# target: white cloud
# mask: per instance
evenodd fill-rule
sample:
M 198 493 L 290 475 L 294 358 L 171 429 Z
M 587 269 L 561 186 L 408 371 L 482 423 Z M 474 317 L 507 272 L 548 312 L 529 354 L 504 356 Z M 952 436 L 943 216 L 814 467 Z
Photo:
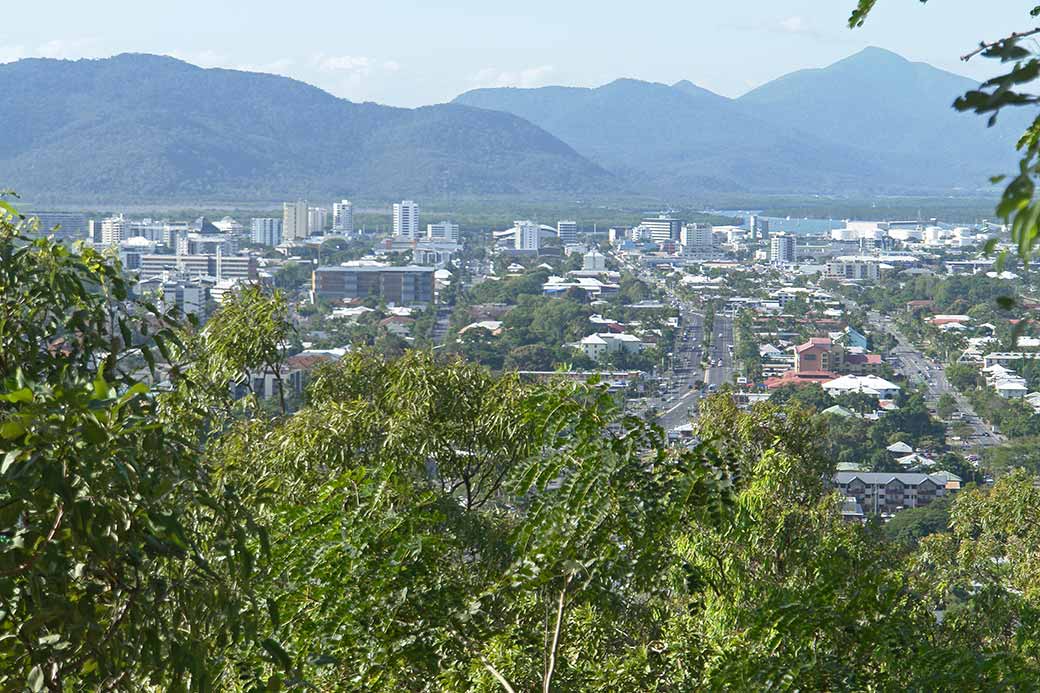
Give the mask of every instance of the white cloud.
M 400 70 L 400 65 L 397 61 L 389 60 L 383 63 L 383 69 L 388 72 L 396 72 Z
M 471 81 L 481 87 L 505 87 L 509 86 L 527 88 L 535 87 L 544 85 L 550 74 L 554 71 L 554 67 L 550 65 L 543 65 L 525 68 L 517 71 L 504 71 L 489 67 L 481 70 L 472 77 Z
M 24 45 L 0 45 L 0 64 L 13 62 L 30 56 Z
M 807 21 L 802 16 L 792 16 L 784 19 L 779 22 L 779 28 L 783 31 L 787 33 L 799 34 L 812 33 L 812 29 Z
M 338 72 L 355 73 L 365 75 L 369 74 L 372 70 L 374 66 L 374 61 L 370 58 L 362 56 L 351 56 L 347 55 L 339 56 L 326 56 L 321 53 L 312 57 L 312 62 L 317 69 L 324 72 Z
M 89 37 L 68 39 L 57 39 L 45 42 L 33 47 L 22 44 L 6 44 L 0 41 L 0 63 L 13 62 L 25 58 L 75 59 L 89 57 L 96 57 L 98 53 L 96 47 L 98 43 L 97 39 Z
M 62 39 L 57 39 L 46 42 L 37 47 L 36 55 L 46 58 L 63 59 L 70 59 L 88 57 L 92 54 L 92 47 L 96 45 L 97 39 L 85 37 L 84 38 Z

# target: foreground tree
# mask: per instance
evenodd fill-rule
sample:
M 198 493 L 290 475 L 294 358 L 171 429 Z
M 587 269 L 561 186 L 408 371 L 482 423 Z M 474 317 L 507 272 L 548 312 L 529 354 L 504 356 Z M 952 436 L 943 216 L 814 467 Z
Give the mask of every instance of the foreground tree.
M 182 341 L 174 318 L 132 298 L 118 267 L 89 247 L 75 252 L 48 239 L 23 237 L 25 223 L 4 205 L 0 225 L 0 535 L 0 686 L 6 690 L 138 690 L 150 686 L 202 689 L 217 687 L 226 666 L 225 657 L 246 640 L 259 640 L 267 614 L 250 599 L 248 529 L 253 526 L 251 512 L 241 499 L 202 458 L 207 429 L 194 425 L 208 415 L 183 401 L 162 401 L 139 377 L 144 366 L 177 380 L 178 367 L 173 355 Z

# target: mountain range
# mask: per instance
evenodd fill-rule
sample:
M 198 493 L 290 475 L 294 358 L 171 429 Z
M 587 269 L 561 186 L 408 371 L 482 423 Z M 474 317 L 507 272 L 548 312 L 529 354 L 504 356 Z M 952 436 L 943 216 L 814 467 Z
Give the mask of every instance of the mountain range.
M 351 102 L 287 77 L 222 69 L 203 69 L 163 55 L 127 54 L 99 60 L 26 59 L 0 66 L 0 117 L 5 145 L 0 151 L 0 188 L 12 188 L 32 198 L 71 201 L 266 201 L 294 197 L 504 195 L 644 194 L 678 198 L 717 192 L 813 194 L 817 193 L 922 194 L 983 190 L 988 176 L 1005 171 L 1013 160 L 1013 144 L 1027 122 L 1023 116 L 1005 117 L 988 130 L 982 118 L 953 111 L 951 102 L 976 82 L 872 47 L 829 66 L 787 74 L 733 100 L 685 81 L 669 85 L 623 78 L 597 88 L 560 87 L 479 89 L 460 95 L 452 103 L 411 109 Z
M 957 112 L 950 107 L 955 97 L 978 86 L 973 80 L 905 59 L 884 49 L 869 48 L 829 66 L 790 73 L 733 100 L 684 81 L 671 85 L 624 79 L 596 88 L 478 89 L 455 98 L 456 103 L 513 113 L 539 125 L 603 167 L 635 177 L 642 186 L 676 195 L 694 190 L 795 193 L 822 192 L 944 192 L 984 188 L 988 176 L 1004 171 L 1012 160 L 1013 145 L 1028 121 L 1022 114 L 1003 115 L 994 128 L 987 128 L 983 118 Z
M 4 145 L 0 152 L 0 185 L 34 198 L 136 201 L 199 200 L 266 201 L 292 197 L 381 196 L 468 194 L 539 194 L 611 190 L 620 184 L 615 176 L 577 154 L 570 147 L 531 123 L 509 114 L 452 104 L 406 109 L 343 100 L 302 82 L 274 75 L 198 67 L 164 56 L 126 54 L 107 59 L 67 61 L 32 58 L 0 66 L 0 88 L 7 96 L 0 103 Z

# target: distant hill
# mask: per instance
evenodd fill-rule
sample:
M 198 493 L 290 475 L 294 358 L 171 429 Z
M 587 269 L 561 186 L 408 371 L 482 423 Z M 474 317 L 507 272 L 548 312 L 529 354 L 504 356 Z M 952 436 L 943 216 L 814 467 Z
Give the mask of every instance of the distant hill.
M 837 187 L 856 184 L 863 175 L 864 164 L 850 161 L 845 148 L 826 143 L 758 117 L 732 100 L 686 82 L 675 86 L 622 78 L 598 88 L 481 89 L 462 94 L 454 103 L 504 111 L 520 116 L 548 130 L 587 157 L 609 169 L 636 180 L 643 187 L 672 194 L 706 191 L 742 191 L 773 192 L 813 190 L 824 176 Z
M 126 53 L 109 59 L 68 61 L 29 59 L 0 66 L 0 115 L 4 144 L 0 151 L 0 188 L 12 188 L 32 199 L 114 201 L 195 199 L 240 201 L 341 195 L 402 196 L 469 194 L 542 194 L 614 191 L 621 182 L 545 131 L 513 115 L 451 104 L 409 110 L 343 100 L 306 84 L 279 76 L 218 69 L 204 69 L 167 57 Z
M 541 126 L 599 164 L 656 190 L 679 192 L 694 190 L 812 193 L 929 193 L 984 188 L 989 175 L 1007 169 L 1016 135 L 1025 126 L 1022 117 L 1005 117 L 997 128 L 987 129 L 983 119 L 951 109 L 954 98 L 977 84 L 972 80 L 904 59 L 888 51 L 870 48 L 828 67 L 788 74 L 735 100 L 720 96 L 685 80 L 670 86 L 625 79 L 596 88 L 482 89 L 461 94 L 454 103 L 510 112 Z
M 991 175 L 1005 171 L 1013 160 L 1013 146 L 1029 121 L 1026 113 L 1004 113 L 994 128 L 986 128 L 986 119 L 970 113 L 959 113 L 952 108 L 954 98 L 979 85 L 974 80 L 919 63 L 909 61 L 895 53 L 878 48 L 868 48 L 827 67 L 797 71 L 774 80 L 742 96 L 737 103 L 785 127 L 814 133 L 822 140 L 850 147 L 860 156 L 878 159 L 889 171 L 904 171 L 931 187 L 978 187 Z

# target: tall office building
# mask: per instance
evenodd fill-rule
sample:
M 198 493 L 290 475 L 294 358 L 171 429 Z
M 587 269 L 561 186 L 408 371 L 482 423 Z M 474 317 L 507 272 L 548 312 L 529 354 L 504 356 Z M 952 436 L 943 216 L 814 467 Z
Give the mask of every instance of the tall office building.
M 641 225 L 645 231 L 649 233 L 651 240 L 656 243 L 661 243 L 668 240 L 679 241 L 683 224 L 682 220 L 676 219 L 666 215 L 660 215 L 655 218 L 650 218 L 642 220 Z
M 298 201 L 294 203 L 283 203 L 283 239 L 290 242 L 305 239 L 308 234 L 308 214 L 309 210 L 307 201 Z
M 460 237 L 459 226 L 449 221 L 442 221 L 442 222 L 427 225 L 427 238 L 433 240 L 438 240 L 458 243 Z
M 393 205 L 393 235 L 399 237 L 411 239 L 417 239 L 419 236 L 419 206 L 414 202 L 410 200 L 406 200 Z
M 118 245 L 123 239 L 128 237 L 128 223 L 122 214 L 102 220 L 101 225 L 100 243 L 103 245 Z
M 328 225 L 328 209 L 323 207 L 310 207 L 308 210 L 308 235 L 323 235 L 325 230 Z
M 316 298 L 331 300 L 366 298 L 381 298 L 393 305 L 427 304 L 434 302 L 434 267 L 408 266 L 357 265 L 348 263 L 347 265 L 331 267 L 318 267 L 312 274 L 312 289 Z
M 539 247 L 540 228 L 538 224 L 527 220 L 521 221 L 519 220 L 514 222 L 514 228 L 516 229 L 515 248 L 522 250 L 533 250 L 537 251 Z
M 786 234 L 781 232 L 771 236 L 770 241 L 770 262 L 774 264 L 790 264 L 795 262 L 796 256 L 796 240 L 794 236 L 790 234 Z
M 713 228 L 710 224 L 700 223 L 689 223 L 683 226 L 681 237 L 681 242 L 688 254 L 693 249 L 708 249 L 714 246 L 714 235 Z
M 748 223 L 750 240 L 767 238 L 769 234 L 769 225 L 768 220 L 756 215 L 750 215 Z
M 352 235 L 354 230 L 353 219 L 353 205 L 351 201 L 347 200 L 343 200 L 333 204 L 333 230 L 337 233 L 345 235 Z
M 276 246 L 281 244 L 283 235 L 283 221 L 275 218 L 254 218 L 251 222 L 251 239 L 253 243 L 268 246 Z
M 38 234 L 43 235 L 53 235 L 57 240 L 76 239 L 82 239 L 88 236 L 88 220 L 86 214 L 79 212 L 54 212 L 43 211 L 26 213 L 27 217 L 31 218 L 36 217 L 38 224 Z
M 576 221 L 560 220 L 557 224 L 557 235 L 563 245 L 574 243 L 577 241 L 577 236 L 578 226 Z

